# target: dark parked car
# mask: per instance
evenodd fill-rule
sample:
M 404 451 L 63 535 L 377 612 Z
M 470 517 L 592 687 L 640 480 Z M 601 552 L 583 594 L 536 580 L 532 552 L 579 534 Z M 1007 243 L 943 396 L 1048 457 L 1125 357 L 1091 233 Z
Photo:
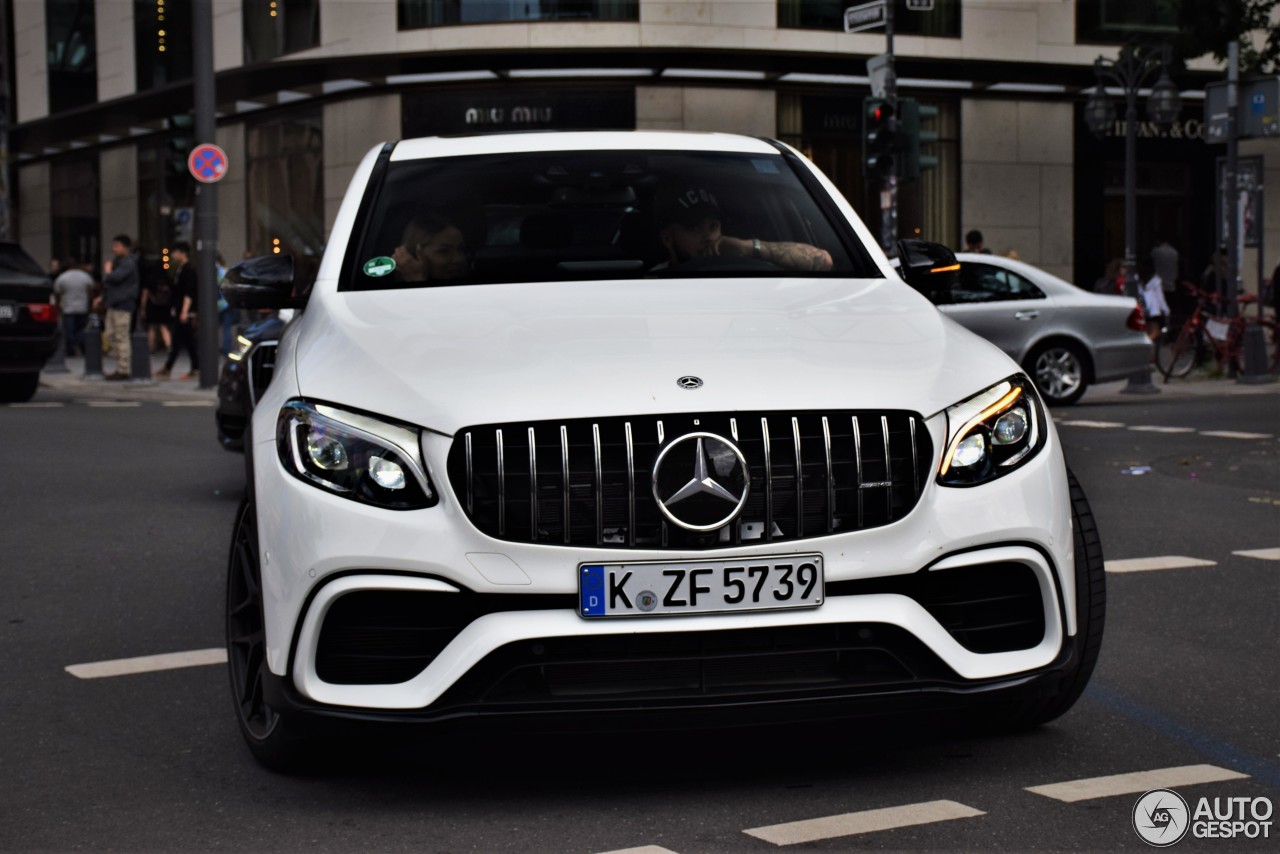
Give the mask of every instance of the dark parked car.
M 238 334 L 219 378 L 218 395 L 219 399 L 216 414 L 218 440 L 226 450 L 243 452 L 246 426 L 255 404 L 270 380 L 274 365 L 276 348 L 286 320 L 273 313 L 257 320 Z
M 30 399 L 36 392 L 42 367 L 55 350 L 59 311 L 52 303 L 52 282 L 43 269 L 16 243 L 0 240 L 0 402 L 22 402 Z

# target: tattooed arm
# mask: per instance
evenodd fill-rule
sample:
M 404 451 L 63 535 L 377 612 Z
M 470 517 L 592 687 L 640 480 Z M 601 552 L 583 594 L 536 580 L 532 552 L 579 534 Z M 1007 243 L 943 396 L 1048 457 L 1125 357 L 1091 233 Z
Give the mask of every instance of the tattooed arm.
M 820 248 L 803 243 L 791 242 L 759 241 L 723 236 L 719 245 L 719 254 L 758 257 L 786 270 L 803 271 L 825 271 L 832 268 L 833 262 L 830 253 Z

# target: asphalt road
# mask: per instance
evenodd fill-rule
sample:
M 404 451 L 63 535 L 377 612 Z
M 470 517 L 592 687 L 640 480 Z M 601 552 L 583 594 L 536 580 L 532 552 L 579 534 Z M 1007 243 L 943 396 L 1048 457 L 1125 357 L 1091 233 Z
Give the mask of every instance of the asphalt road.
M 1248 777 L 1173 787 L 1185 798 L 1280 797 L 1279 562 L 1234 553 L 1280 547 L 1280 396 L 1109 401 L 1056 412 L 1072 465 L 1094 504 L 1108 561 L 1171 556 L 1196 559 L 1205 565 L 1137 572 L 1108 572 L 1108 631 L 1094 683 L 1074 710 L 1052 725 L 1017 735 L 956 734 L 936 720 L 688 734 L 634 733 L 594 741 L 501 734 L 420 740 L 343 752 L 325 771 L 297 778 L 274 775 L 256 766 L 238 738 L 222 666 L 199 666 L 99 679 L 76 679 L 67 665 L 221 647 L 225 554 L 242 479 L 242 460 L 215 447 L 210 408 L 149 402 L 109 407 L 45 394 L 40 408 L 0 407 L 5 462 L 0 482 L 0 650 L 0 850 L 601 852 L 650 846 L 649 852 L 771 851 L 779 847 L 743 831 L 777 824 L 941 801 L 969 807 L 968 817 L 803 843 L 794 850 L 909 849 L 1146 849 L 1130 824 L 1135 793 L 1064 802 L 1027 790 L 1041 785 L 1185 766 L 1209 766 Z M 1270 840 L 1183 839 L 1178 850 L 1275 850 L 1275 826 Z M 1270 439 L 1204 435 L 1206 430 L 1266 434 Z

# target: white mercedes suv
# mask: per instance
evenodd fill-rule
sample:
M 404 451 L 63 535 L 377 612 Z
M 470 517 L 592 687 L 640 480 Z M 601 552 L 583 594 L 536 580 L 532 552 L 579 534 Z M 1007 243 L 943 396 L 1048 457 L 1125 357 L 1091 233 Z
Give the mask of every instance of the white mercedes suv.
M 314 282 L 296 282 L 287 256 L 248 260 L 227 273 L 223 294 L 238 307 L 303 307 L 281 337 L 273 378 L 249 420 L 247 495 L 235 522 L 227 587 L 227 637 L 233 698 L 244 737 L 259 762 L 282 769 L 296 760 L 309 739 L 347 721 L 432 724 L 500 719 L 505 726 L 636 727 L 673 718 L 690 727 L 961 707 L 1022 727 L 1060 716 L 1080 695 L 1097 659 L 1105 617 L 1101 546 L 1085 497 L 1066 468 L 1056 431 L 1033 385 L 1010 358 L 941 315 L 923 294 L 957 269 L 945 247 L 908 240 L 899 245 L 901 276 L 833 185 L 804 156 L 776 141 L 712 133 L 565 132 L 408 140 L 373 149 L 356 170 Z

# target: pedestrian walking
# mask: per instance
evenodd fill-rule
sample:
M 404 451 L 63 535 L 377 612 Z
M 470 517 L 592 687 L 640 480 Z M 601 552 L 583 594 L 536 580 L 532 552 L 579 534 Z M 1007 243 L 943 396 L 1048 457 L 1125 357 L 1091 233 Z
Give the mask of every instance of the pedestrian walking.
M 180 378 L 186 380 L 198 377 L 198 360 L 196 338 L 196 303 L 198 288 L 195 270 L 190 263 L 190 245 L 181 241 L 174 244 L 170 256 L 177 266 L 172 290 L 170 327 L 172 343 L 166 362 L 156 376 L 166 379 L 170 376 L 180 350 L 186 349 L 190 362 L 190 371 Z
M 1149 268 L 1142 270 L 1144 281 L 1139 290 L 1139 297 L 1143 308 L 1147 335 L 1153 343 L 1158 340 L 1168 323 L 1171 310 L 1166 298 L 1162 278 L 1159 273 Z
M 1113 258 L 1108 263 L 1102 276 L 1095 281 L 1093 289 L 1095 293 L 1114 295 L 1124 293 L 1123 259 Z
M 83 336 L 88 319 L 91 302 L 91 292 L 95 286 L 94 280 L 85 269 L 87 265 L 80 258 L 74 257 L 68 263 L 64 271 L 59 274 L 53 283 L 59 309 L 63 319 L 63 328 L 67 355 L 83 354 Z
M 1160 277 L 1162 290 L 1167 304 L 1177 304 L 1181 306 L 1182 298 L 1178 291 L 1178 283 L 1180 275 L 1179 253 L 1168 241 L 1164 235 L 1157 235 L 1156 244 L 1151 251 L 1151 258 L 1154 274 Z
M 128 380 L 131 353 L 130 334 L 131 318 L 138 305 L 140 283 L 137 263 L 131 252 L 132 240 L 127 234 L 118 234 L 112 240 L 113 258 L 104 263 L 103 295 L 99 298 L 106 309 L 106 331 L 117 361 L 116 371 L 105 378 L 109 380 Z
M 168 352 L 172 347 L 170 328 L 170 308 L 172 301 L 172 284 L 169 274 L 159 260 L 147 258 L 145 252 L 139 249 L 141 289 L 141 306 L 139 322 L 143 324 L 147 334 L 148 346 L 151 353 Z

